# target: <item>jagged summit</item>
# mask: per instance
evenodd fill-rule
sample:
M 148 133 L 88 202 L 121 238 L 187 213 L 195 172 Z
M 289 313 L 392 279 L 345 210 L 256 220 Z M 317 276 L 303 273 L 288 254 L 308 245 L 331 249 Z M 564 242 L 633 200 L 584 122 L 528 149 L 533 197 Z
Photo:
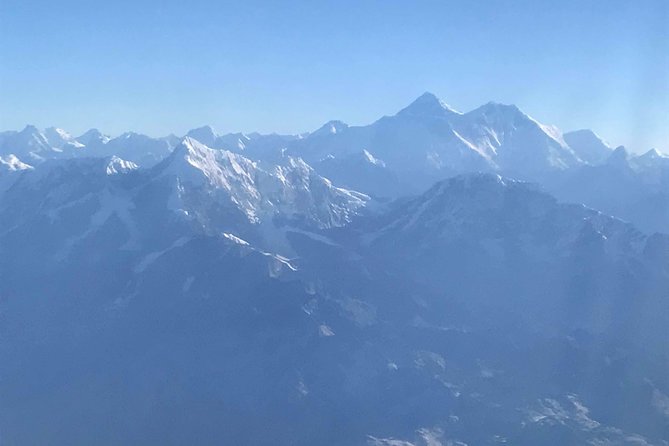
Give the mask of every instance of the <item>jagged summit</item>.
M 369 198 L 363 194 L 333 186 L 331 182 L 317 174 L 309 165 L 299 158 L 285 156 L 280 164 L 264 168 L 240 154 L 225 150 L 211 149 L 192 137 L 185 137 L 167 159 L 154 168 L 157 178 L 166 177 L 177 178 L 179 185 L 177 195 L 181 196 L 180 188 L 193 186 L 214 196 L 225 196 L 227 201 L 244 214 L 251 223 L 270 221 L 275 214 L 279 213 L 290 218 L 298 218 L 318 227 L 338 226 L 348 222 L 353 215 L 366 205 Z
M 215 151 L 193 137 L 185 136 L 164 161 L 154 168 L 162 174 L 174 175 L 178 176 L 181 180 L 190 182 L 199 185 L 207 183 L 215 187 L 230 187 L 225 174 L 222 170 L 216 155 L 223 152 Z
M 109 160 L 106 165 L 105 171 L 107 175 L 114 175 L 127 173 L 137 169 L 140 167 L 138 165 L 132 162 L 122 159 L 117 156 L 111 156 Z
M 37 145 L 19 145 L 18 132 L 0 132 L 0 379 L 2 436 L 14 444 L 38 444 L 55 437 L 54 443 L 164 443 L 193 435 L 223 444 L 338 444 L 399 445 L 512 443 L 521 446 L 541 444 L 662 444 L 669 422 L 661 423 L 669 389 L 666 353 L 669 319 L 669 236 L 647 236 L 622 220 L 638 218 L 663 232 L 669 227 L 668 173 L 661 159 L 640 167 L 632 154 L 627 169 L 571 163 L 569 148 L 558 143 L 559 136 L 509 106 L 489 104 L 476 114 L 451 113 L 429 94 L 415 105 L 416 114 L 390 116 L 367 126 L 351 126 L 333 120 L 323 127 L 324 136 L 297 141 L 280 135 L 218 135 L 209 127 L 181 138 L 154 138 L 128 133 L 94 149 L 35 152 L 44 158 L 18 173 Z M 565 190 L 565 184 L 579 193 L 572 198 L 553 197 L 541 189 Z M 633 408 L 634 416 L 613 409 L 619 406 Z M 14 147 L 22 147 L 21 155 L 5 156 Z M 101 139 L 101 132 L 89 131 L 90 141 Z M 66 409 L 53 423 L 53 408 Z M 205 143 L 207 135 L 215 138 L 216 147 Z M 613 154 L 627 158 L 624 148 Z M 118 436 L 102 438 L 112 429 Z
M 175 154 L 182 152 L 186 152 L 188 153 L 202 151 L 209 151 L 212 149 L 206 145 L 206 144 L 195 138 L 191 136 L 186 136 L 181 139 L 180 143 L 176 146 L 173 152 Z
M 195 139 L 208 146 L 213 147 L 215 144 L 216 140 L 219 136 L 213 128 L 209 124 L 201 127 L 190 130 L 186 135 Z

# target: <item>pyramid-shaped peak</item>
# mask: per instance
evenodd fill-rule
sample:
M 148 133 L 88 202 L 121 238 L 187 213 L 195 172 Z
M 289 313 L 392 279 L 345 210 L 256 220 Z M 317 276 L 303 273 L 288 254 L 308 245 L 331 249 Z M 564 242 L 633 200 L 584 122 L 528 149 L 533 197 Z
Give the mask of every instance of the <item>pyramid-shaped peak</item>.
M 91 128 L 76 138 L 79 139 L 89 137 L 98 137 L 102 136 L 102 132 L 96 128 Z
M 440 104 L 441 102 L 439 98 L 434 94 L 426 91 L 413 101 L 415 102 L 413 103 L 431 103 Z
M 317 130 L 312 133 L 312 135 L 318 135 L 335 134 L 339 133 L 349 127 L 345 122 L 338 120 L 331 120 L 326 123 Z
M 27 126 L 16 135 L 24 142 L 30 144 L 36 144 L 42 148 L 48 148 L 49 144 L 46 137 L 36 126 L 32 125 L 25 125 Z
M 428 92 L 425 92 L 416 99 L 410 104 L 399 112 L 398 115 L 430 116 L 441 116 L 458 113 L 432 93 Z
M 96 128 L 91 128 L 81 135 L 75 138 L 75 140 L 85 145 L 88 145 L 95 142 L 100 142 L 105 143 L 109 141 L 110 137 L 104 134 Z
M 217 182 L 220 176 L 220 168 L 217 161 L 215 151 L 193 138 L 185 136 L 165 160 L 155 167 L 155 170 L 163 174 L 175 175 L 183 180 L 191 182 L 196 184 L 213 183 Z
M 35 126 L 31 124 L 29 124 L 24 127 L 24 129 L 19 133 L 28 134 L 39 134 L 40 132 L 40 130 Z

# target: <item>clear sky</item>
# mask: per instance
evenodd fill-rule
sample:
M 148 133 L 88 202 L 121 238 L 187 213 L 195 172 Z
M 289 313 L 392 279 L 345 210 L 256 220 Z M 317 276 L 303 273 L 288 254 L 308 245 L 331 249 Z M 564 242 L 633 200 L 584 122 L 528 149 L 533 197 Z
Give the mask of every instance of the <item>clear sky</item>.
M 431 91 L 458 110 L 466 111 L 491 100 L 515 104 L 540 121 L 565 129 L 592 128 L 613 145 L 624 144 L 636 152 L 655 147 L 669 153 L 669 0 L 587 0 L 337 1 L 136 1 L 0 0 L 0 129 L 18 129 L 30 122 L 41 127 L 56 125 L 76 134 L 94 126 L 114 135 L 130 129 L 157 136 L 211 123 L 218 131 L 302 132 L 315 129 L 329 119 L 340 119 L 352 124 L 366 124 L 385 114 L 392 114 L 425 91 Z

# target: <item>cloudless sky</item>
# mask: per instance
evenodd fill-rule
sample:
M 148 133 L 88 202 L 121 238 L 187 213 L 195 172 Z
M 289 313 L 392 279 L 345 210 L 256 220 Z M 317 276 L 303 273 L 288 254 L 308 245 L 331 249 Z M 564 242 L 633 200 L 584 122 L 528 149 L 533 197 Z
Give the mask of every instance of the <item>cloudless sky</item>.
M 113 135 L 130 129 L 157 136 L 211 123 L 219 132 L 252 131 L 292 133 L 313 130 L 332 118 L 364 125 L 401 108 L 425 91 L 431 91 L 458 110 L 467 111 L 489 101 L 514 103 L 534 118 L 565 130 L 590 127 L 613 145 L 623 144 L 638 152 L 654 147 L 669 153 L 669 0 L 588 0 L 336 1 L 136 1 L 0 0 L 0 129 L 19 129 L 29 122 L 41 127 L 56 125 L 76 134 L 94 126 Z

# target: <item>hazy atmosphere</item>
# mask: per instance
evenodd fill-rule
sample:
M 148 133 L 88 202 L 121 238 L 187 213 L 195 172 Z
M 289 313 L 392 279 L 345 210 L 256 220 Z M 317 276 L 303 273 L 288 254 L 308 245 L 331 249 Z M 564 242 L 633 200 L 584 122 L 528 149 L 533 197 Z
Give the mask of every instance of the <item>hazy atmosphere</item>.
M 327 1 L 321 2 L 203 1 L 181 2 L 123 1 L 96 3 L 80 1 L 4 1 L 0 3 L 2 34 L 0 45 L 0 122 L 5 130 L 34 124 L 40 127 L 57 126 L 79 134 L 94 126 L 114 136 L 130 129 L 154 136 L 184 133 L 190 128 L 208 124 L 222 132 L 251 131 L 287 133 L 310 132 L 332 118 L 352 124 L 367 124 L 428 90 L 462 112 L 489 101 L 515 104 L 540 121 L 556 125 L 565 131 L 589 127 L 615 146 L 621 144 L 638 153 L 653 148 L 669 152 L 669 3 L 663 0 L 621 1 L 423 1 L 415 2 Z
M 457 446 L 669 446 L 669 1 L 339 1 L 310 2 L 0 1 L 0 446 L 44 445 Z

